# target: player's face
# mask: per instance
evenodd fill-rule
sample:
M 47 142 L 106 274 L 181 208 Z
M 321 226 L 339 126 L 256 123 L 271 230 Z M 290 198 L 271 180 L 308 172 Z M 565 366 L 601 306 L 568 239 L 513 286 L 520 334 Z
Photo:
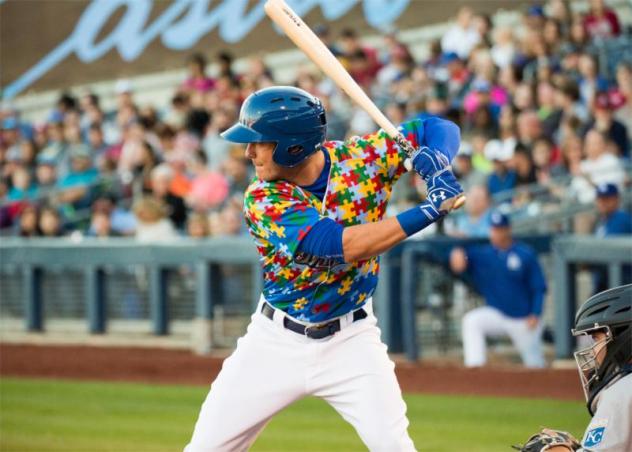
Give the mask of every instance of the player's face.
M 512 241 L 511 228 L 507 227 L 490 227 L 490 241 L 492 245 L 498 248 L 505 248 L 509 246 Z
M 599 344 L 595 351 L 596 359 L 597 362 L 600 366 L 605 357 L 606 351 L 606 344 L 604 340 L 607 337 L 605 332 L 597 331 L 592 334 L 592 338 L 595 343 Z
M 273 154 L 275 147 L 275 143 L 248 143 L 245 153 L 246 158 L 250 159 L 254 165 L 257 178 L 266 181 L 275 180 L 281 178 L 282 172 L 282 167 L 274 162 L 273 158 Z

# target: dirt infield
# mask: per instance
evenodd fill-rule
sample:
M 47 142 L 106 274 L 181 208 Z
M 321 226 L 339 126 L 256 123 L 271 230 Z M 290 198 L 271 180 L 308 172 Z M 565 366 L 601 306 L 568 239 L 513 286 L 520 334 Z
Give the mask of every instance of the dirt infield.
M 222 358 L 197 356 L 186 351 L 142 348 L 114 348 L 71 346 L 47 346 L 0 344 L 0 376 L 15 376 L 43 377 L 178 384 L 209 385 L 221 368 Z M 397 363 L 396 372 L 404 392 L 505 396 L 575 400 L 583 399 L 576 370 L 556 370 L 527 370 L 516 367 L 507 367 L 476 369 L 466 369 L 453 365 Z

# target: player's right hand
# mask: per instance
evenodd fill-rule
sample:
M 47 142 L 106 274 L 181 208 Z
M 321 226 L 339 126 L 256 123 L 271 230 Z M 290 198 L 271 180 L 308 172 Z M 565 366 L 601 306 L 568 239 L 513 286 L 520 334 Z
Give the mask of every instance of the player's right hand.
M 450 163 L 445 155 L 438 151 L 422 145 L 421 147 L 417 148 L 415 153 L 410 157 L 412 164 L 414 170 L 427 182 L 436 174 L 448 167 Z
M 447 169 L 443 169 L 429 178 L 427 182 L 428 194 L 425 202 L 420 205 L 420 207 L 428 217 L 435 220 L 445 215 L 451 211 L 456 201 L 463 193 L 463 189 L 457 181 L 453 173 Z

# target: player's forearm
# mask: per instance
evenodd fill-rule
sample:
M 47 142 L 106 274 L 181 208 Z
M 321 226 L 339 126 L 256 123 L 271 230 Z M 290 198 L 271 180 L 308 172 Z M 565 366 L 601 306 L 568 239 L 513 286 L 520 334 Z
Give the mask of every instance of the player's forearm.
M 345 228 L 342 235 L 344 259 L 346 263 L 368 259 L 376 256 L 388 250 L 405 239 L 408 236 L 396 218 L 388 218 L 375 223 L 370 223 L 351 226 Z

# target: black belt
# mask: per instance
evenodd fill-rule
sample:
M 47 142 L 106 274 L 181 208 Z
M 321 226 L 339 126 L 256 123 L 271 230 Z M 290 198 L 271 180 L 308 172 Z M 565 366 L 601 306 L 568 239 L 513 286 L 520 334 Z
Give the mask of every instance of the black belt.
M 288 329 L 294 332 L 308 337 L 314 339 L 321 339 L 332 335 L 341 330 L 341 323 L 339 318 L 328 322 L 311 326 L 306 326 L 292 320 L 285 314 L 283 321 L 283 326 Z M 261 311 L 263 315 L 272 320 L 273 318 L 275 309 L 268 303 L 264 301 Z M 364 309 L 359 309 L 353 312 L 353 322 L 366 318 L 368 315 Z

